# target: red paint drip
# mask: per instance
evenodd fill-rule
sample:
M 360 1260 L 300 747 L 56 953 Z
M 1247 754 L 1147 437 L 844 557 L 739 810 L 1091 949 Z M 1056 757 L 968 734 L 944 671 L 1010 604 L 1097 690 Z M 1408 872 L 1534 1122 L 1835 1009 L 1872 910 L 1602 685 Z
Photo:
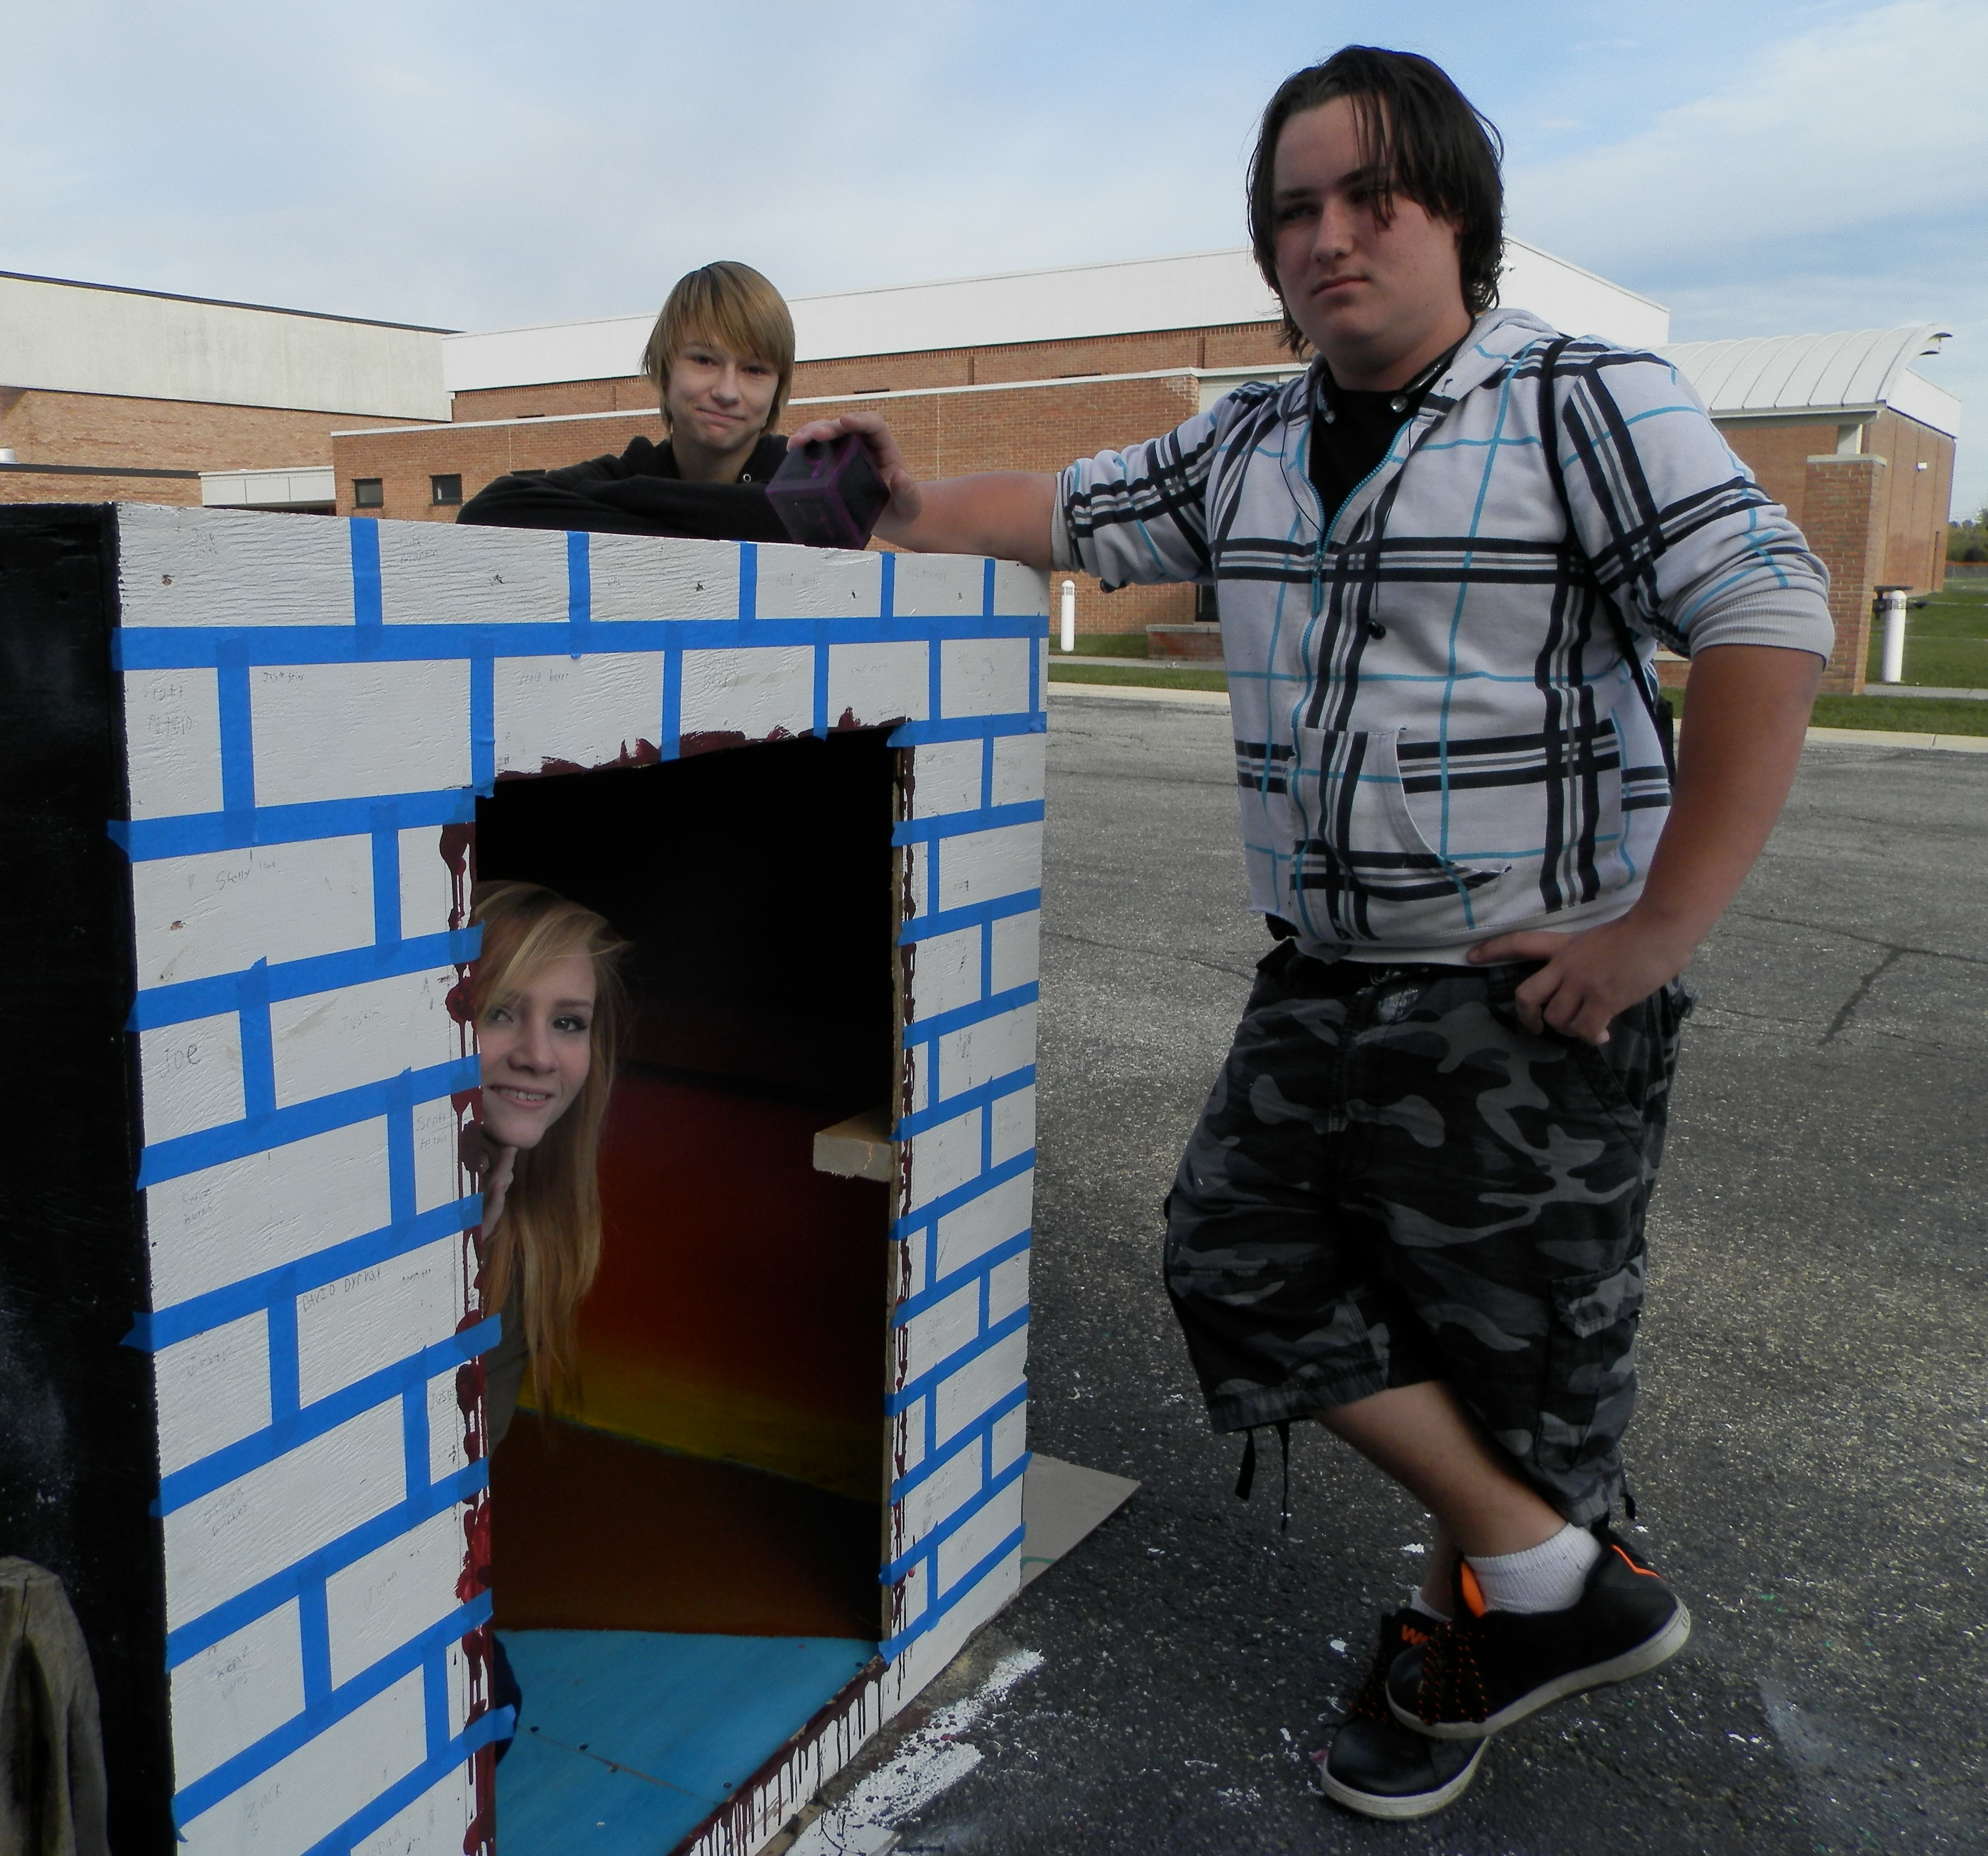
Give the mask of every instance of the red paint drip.
M 475 826 L 472 821 L 445 824 L 440 830 L 440 854 L 451 873 L 452 894 L 450 925 L 451 931 L 459 930 L 468 921 L 470 892 L 475 881 Z

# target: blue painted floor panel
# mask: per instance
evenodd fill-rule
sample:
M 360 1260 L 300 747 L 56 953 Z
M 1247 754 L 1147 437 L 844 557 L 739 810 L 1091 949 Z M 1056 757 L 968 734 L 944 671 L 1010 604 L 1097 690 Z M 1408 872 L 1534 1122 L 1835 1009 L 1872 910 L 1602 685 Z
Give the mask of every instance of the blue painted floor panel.
M 713 1811 L 874 1656 L 874 1645 L 848 1639 L 543 1630 L 504 1632 L 504 1642 L 524 1695 L 516 1739 L 498 1770 L 498 1841 L 501 1856 L 664 1856 Z

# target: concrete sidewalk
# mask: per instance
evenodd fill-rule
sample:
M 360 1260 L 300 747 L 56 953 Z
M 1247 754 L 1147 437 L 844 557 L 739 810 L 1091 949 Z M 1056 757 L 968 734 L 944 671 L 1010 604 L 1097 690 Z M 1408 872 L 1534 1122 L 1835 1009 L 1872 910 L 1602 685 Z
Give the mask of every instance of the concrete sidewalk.
M 1699 1627 L 1686 1651 L 1652 1679 L 1565 1703 L 1494 1745 L 1473 1791 L 1445 1815 L 1397 1827 L 1347 1817 L 1307 1793 L 1304 1757 L 1364 1665 L 1376 1615 L 1419 1577 L 1422 1520 L 1411 1503 L 1318 1432 L 1295 1440 L 1291 1533 L 1277 1533 L 1275 1446 L 1248 1506 L 1232 1499 L 1238 1446 L 1209 1435 L 1158 1275 L 1159 1202 L 1266 942 L 1245 906 L 1226 715 L 1220 708 L 1060 692 L 1052 710 L 1033 1352 L 1033 1443 L 1057 1457 L 1141 1479 L 1142 1492 L 995 1622 L 928 1702 L 866 1763 L 888 1762 L 948 1701 L 946 1780 L 838 1847 L 1009 1856 L 1375 1850 L 1422 1856 L 1976 1851 L 1988 1848 L 1984 1376 L 1988 1332 L 1988 759 L 1832 742 L 1811 745 L 1786 820 L 1761 868 L 1689 975 L 1699 996 L 1675 1100 L 1672 1148 L 1653 1212 L 1642 1406 L 1630 1442 L 1646 1547 L 1689 1599 Z

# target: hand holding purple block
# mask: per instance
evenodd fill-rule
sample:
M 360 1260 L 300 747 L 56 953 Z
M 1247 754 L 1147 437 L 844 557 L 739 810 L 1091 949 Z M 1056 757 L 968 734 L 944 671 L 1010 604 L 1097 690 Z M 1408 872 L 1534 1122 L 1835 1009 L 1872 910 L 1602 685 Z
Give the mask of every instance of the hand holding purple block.
M 766 487 L 766 495 L 794 541 L 806 546 L 864 549 L 891 495 L 872 465 L 863 436 L 852 433 L 833 440 L 818 440 L 792 448 Z

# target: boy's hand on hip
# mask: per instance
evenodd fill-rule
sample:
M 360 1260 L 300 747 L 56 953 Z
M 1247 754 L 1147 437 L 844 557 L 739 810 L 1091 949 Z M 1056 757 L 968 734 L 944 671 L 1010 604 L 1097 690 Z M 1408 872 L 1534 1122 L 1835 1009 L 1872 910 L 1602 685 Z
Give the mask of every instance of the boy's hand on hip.
M 1469 958 L 1475 965 L 1542 960 L 1545 964 L 1519 986 L 1514 999 L 1522 1023 L 1534 1033 L 1550 1029 L 1598 1046 L 1608 1042 L 1610 1021 L 1674 979 L 1690 958 L 1696 945 L 1675 929 L 1632 911 L 1619 919 L 1579 933 L 1533 931 L 1499 937 L 1472 949 Z

